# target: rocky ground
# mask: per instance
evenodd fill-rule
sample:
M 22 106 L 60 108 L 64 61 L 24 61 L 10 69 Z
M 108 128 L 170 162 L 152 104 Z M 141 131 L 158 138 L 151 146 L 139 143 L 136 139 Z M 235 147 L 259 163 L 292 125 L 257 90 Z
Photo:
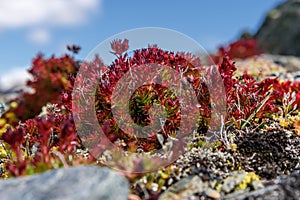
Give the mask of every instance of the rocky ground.
M 156 194 L 156 190 L 163 183 L 164 186 L 160 188 L 162 193 L 159 199 L 255 199 L 259 197 L 262 199 L 300 199 L 300 137 L 296 136 L 292 136 L 288 137 L 286 131 L 266 130 L 264 131 L 254 132 L 250 131 L 241 133 L 235 140 L 236 147 L 227 150 L 221 151 L 215 148 L 203 148 L 195 145 L 200 144 L 196 138 L 194 141 L 194 147 L 191 148 L 173 164 L 168 168 L 159 173 L 152 175 L 155 179 L 149 184 L 150 179 L 149 176 L 136 184 L 135 189 L 137 195 L 147 199 Z
M 157 173 L 151 174 L 143 178 L 134 185 L 134 193 L 144 199 L 156 199 L 159 195 L 159 199 L 300 199 L 300 138 L 291 127 L 282 127 L 279 120 L 269 120 L 265 126 L 261 129 L 257 124 L 244 130 L 227 130 L 229 134 L 235 135 L 232 146 L 220 151 L 217 147 L 203 147 L 204 136 L 199 136 L 194 137 L 185 154 L 181 156 L 175 163 Z M 244 60 L 237 61 L 238 70 L 241 74 L 245 70 L 261 79 L 268 77 L 277 77 L 283 80 L 298 81 L 300 72 L 300 59 L 296 57 L 272 55 L 265 54 Z M 262 66 L 262 70 L 257 71 L 256 66 Z M 263 66 L 267 69 L 273 70 L 264 70 Z

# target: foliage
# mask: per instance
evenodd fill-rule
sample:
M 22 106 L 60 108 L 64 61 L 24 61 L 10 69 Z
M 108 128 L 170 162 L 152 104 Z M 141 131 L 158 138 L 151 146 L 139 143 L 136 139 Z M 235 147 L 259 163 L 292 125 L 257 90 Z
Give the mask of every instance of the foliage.
M 199 59 L 190 54 L 169 52 L 158 48 L 157 46 L 150 46 L 144 49 L 139 49 L 135 51 L 132 57 L 129 57 L 127 53 L 122 52 L 128 48 L 128 41 L 114 40 L 111 45 L 114 54 L 117 55 L 117 59 L 109 66 L 104 66 L 100 58 L 97 57 L 92 63 L 84 63 L 88 66 L 83 65 L 83 73 L 95 74 L 100 77 L 99 86 L 96 92 L 96 100 L 95 104 L 97 112 L 97 117 L 100 124 L 104 124 L 103 130 L 109 139 L 113 142 L 121 139 L 126 145 L 123 147 L 127 150 L 135 151 L 140 148 L 144 151 L 150 151 L 161 147 L 161 143 L 155 134 L 147 138 L 137 138 L 135 134 L 123 132 L 117 124 L 112 112 L 112 95 L 117 86 L 118 81 L 129 71 L 141 66 L 144 74 L 151 74 L 151 68 L 146 66 L 155 64 L 167 66 L 175 70 L 188 80 L 195 90 L 197 89 L 198 94 L 203 94 L 197 96 L 199 103 L 204 106 L 198 110 L 203 113 L 202 117 L 202 127 L 207 128 L 209 121 L 205 120 L 210 117 L 210 105 L 206 104 L 209 102 L 209 96 L 207 88 L 200 80 L 201 67 L 203 68 Z M 167 141 L 167 137 L 175 137 L 174 133 L 177 128 L 180 121 L 180 105 L 178 100 L 171 91 L 161 85 L 172 79 L 172 75 L 168 76 L 168 79 L 161 77 L 159 74 L 166 71 L 157 72 L 156 80 L 162 84 L 151 84 L 138 88 L 131 97 L 129 105 L 131 116 L 136 123 L 143 126 L 148 125 L 153 119 L 149 115 L 149 110 L 153 104 L 162 105 L 167 113 L 167 119 L 162 129 L 165 131 L 157 133 L 162 135 L 163 141 Z M 126 86 L 133 84 L 130 82 L 125 82 L 122 84 Z M 186 130 L 187 133 L 191 133 L 193 130 Z M 92 77 L 88 77 L 92 80 L 96 79 Z M 83 90 L 76 87 L 75 90 Z M 122 96 L 122 89 L 121 92 L 118 96 Z M 85 78 L 77 77 L 80 80 Z M 90 87 L 86 86 L 85 90 Z M 202 69 L 203 73 L 206 69 Z M 132 77 L 137 79 L 140 77 Z M 90 64 L 94 67 L 89 67 Z
M 27 81 L 27 85 L 31 90 L 31 92 L 23 92 L 17 98 L 12 100 L 8 105 L 8 109 L 1 117 L 0 122 L 0 138 L 5 144 L 3 148 L 6 156 L 2 157 L 5 161 L 5 164 L 10 176 L 15 176 L 28 175 L 63 166 L 68 166 L 77 163 L 83 163 L 88 161 L 80 156 L 77 151 L 80 144 L 75 128 L 70 109 L 67 105 L 62 105 L 67 95 L 62 92 L 71 86 L 70 77 L 76 74 L 79 63 L 74 58 L 67 55 L 57 58 L 53 56 L 47 60 L 40 53 L 33 61 L 32 67 L 29 72 L 32 76 L 31 80 Z M 69 46 L 70 51 L 77 53 L 79 49 L 75 48 L 76 52 L 72 50 L 73 46 Z M 45 113 L 40 113 L 43 107 Z M 47 106 L 46 103 L 52 103 Z
M 3 133 L 1 138 L 6 144 L 8 151 L 7 159 L 9 159 L 6 166 L 11 176 L 15 176 L 28 175 L 59 167 L 66 167 L 86 163 L 90 161 L 78 152 L 80 145 L 80 141 L 77 135 L 71 112 L 62 111 L 62 108 L 55 105 L 48 105 L 47 107 L 47 113 L 42 116 L 35 116 L 34 118 L 26 120 L 25 122 L 20 124 L 13 130 L 10 128 L 4 133 Z
M 236 128 L 240 128 L 245 127 L 246 123 L 257 121 L 262 121 L 266 118 L 270 118 L 274 115 L 286 115 L 285 113 L 292 112 L 299 108 L 300 93 L 299 82 L 282 81 L 276 78 L 267 78 L 261 81 L 257 81 L 254 77 L 246 73 L 239 77 L 234 77 L 233 75 L 236 70 L 234 63 L 227 56 L 219 66 L 219 70 L 223 79 L 226 92 L 227 106 L 228 106 L 227 113 L 227 122 L 234 122 Z M 293 94 L 293 100 L 289 99 L 287 94 Z
M 248 58 L 252 56 L 258 55 L 262 53 L 263 52 L 259 50 L 258 46 L 258 42 L 254 39 L 241 39 L 231 43 L 227 46 L 222 46 L 218 49 L 217 53 L 210 56 L 214 62 L 215 63 L 221 63 L 223 59 L 224 56 L 229 56 L 230 59 L 244 59 Z
M 15 99 L 12 100 L 9 109 L 0 118 L 6 121 L 6 124 L 10 124 L 12 126 L 16 126 L 20 120 L 23 121 L 33 118 L 40 113 L 42 107 L 49 103 L 58 103 L 60 100 L 60 96 L 63 90 L 65 90 L 71 86 L 69 80 L 69 76 L 73 75 L 76 73 L 78 66 L 78 62 L 71 57 L 66 55 L 56 59 L 53 55 L 50 59 L 46 59 L 40 54 L 32 61 L 32 68 L 28 72 L 32 75 L 32 79 L 27 81 L 27 85 L 31 90 L 31 92 L 24 92 L 19 96 Z M 0 129 L 4 127 L 0 124 Z
M 86 155 L 76 132 L 72 114 L 72 92 L 81 88 L 74 88 L 75 78 L 76 73 L 79 63 L 74 58 L 66 55 L 60 58 L 45 59 L 39 54 L 33 62 L 33 67 L 29 72 L 33 75 L 33 79 L 26 84 L 35 91 L 31 93 L 23 93 L 11 102 L 9 110 L 1 117 L 0 126 L 2 133 L 1 139 L 5 144 L 5 154 L 3 148 L 1 155 L 5 155 L 7 169 L 11 176 L 18 176 L 32 174 L 59 167 L 92 162 L 94 158 L 87 159 L 82 155 Z M 131 58 L 126 52 L 129 46 L 128 40 L 116 40 L 111 43 L 112 52 L 117 57 L 111 65 L 105 66 L 98 56 L 90 63 L 83 63 L 81 67 L 83 71 L 92 75 L 91 80 L 100 80 L 95 95 L 95 107 L 98 120 L 108 138 L 113 142 L 124 142 L 123 149 L 135 152 L 139 149 L 149 152 L 161 147 L 169 137 L 180 137 L 174 133 L 181 119 L 181 107 L 178 99 L 174 93 L 162 85 L 173 77 L 166 79 L 160 76 L 156 76 L 157 82 L 161 82 L 162 84 L 151 84 L 140 87 L 131 96 L 129 105 L 131 117 L 135 123 L 145 127 L 156 117 L 150 116 L 149 112 L 153 105 L 161 105 L 166 113 L 166 121 L 163 125 L 163 130 L 147 138 L 137 138 L 136 135 L 123 132 L 117 124 L 112 113 L 112 96 L 118 82 L 128 71 L 140 66 L 144 66 L 143 73 L 151 73 L 146 66 L 153 64 L 168 66 L 180 73 L 183 87 L 190 84 L 198 101 L 199 121 L 197 129 L 198 133 L 204 133 L 209 129 L 211 118 L 211 102 L 208 87 L 202 78 L 209 68 L 202 65 L 200 60 L 189 53 L 173 52 L 162 50 L 156 46 L 135 50 Z M 233 126 L 241 130 L 253 123 L 262 123 L 266 119 L 276 115 L 286 116 L 300 107 L 300 82 L 283 82 L 277 79 L 265 79 L 259 82 L 252 76 L 246 73 L 239 77 L 234 76 L 236 68 L 230 57 L 243 58 L 259 53 L 255 48 L 255 41 L 239 41 L 220 51 L 218 69 L 224 84 L 227 104 L 226 128 Z M 45 108 L 46 112 L 39 115 L 43 106 L 50 102 Z M 287 94 L 292 94 L 293 100 L 288 103 Z M 76 53 L 80 48 L 68 48 Z M 192 134 L 192 130 L 184 129 L 187 134 Z M 90 87 L 89 82 L 84 87 Z M 183 128 L 189 127 L 183 124 Z

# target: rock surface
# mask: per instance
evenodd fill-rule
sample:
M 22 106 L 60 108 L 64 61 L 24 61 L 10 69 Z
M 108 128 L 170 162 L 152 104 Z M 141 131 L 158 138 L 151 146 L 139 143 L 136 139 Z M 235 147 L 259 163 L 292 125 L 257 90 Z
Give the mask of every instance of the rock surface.
M 260 42 L 261 48 L 267 52 L 274 54 L 289 55 L 300 56 L 300 0 L 287 0 L 268 13 L 266 18 L 254 37 Z
M 105 167 L 102 168 L 94 166 L 81 166 L 65 169 L 58 169 L 46 172 L 42 174 L 29 177 L 17 178 L 14 179 L 0 180 L 0 194 L 1 200 L 21 200 L 19 199 L 28 200 L 50 200 L 54 199 L 73 200 L 81 200 L 85 199 L 94 200 L 105 199 L 109 200 L 124 199 L 124 200 L 128 199 L 129 187 L 127 180 L 121 175 Z
M 236 75 L 242 75 L 246 70 L 248 74 L 252 75 L 260 80 L 262 80 L 268 77 L 272 77 L 273 78 L 277 77 L 282 80 L 299 81 L 300 79 L 300 57 L 292 56 L 277 55 L 269 54 L 263 54 L 255 56 L 245 59 L 238 59 L 234 60 L 237 67 Z
M 300 199 L 300 171 L 298 170 L 293 173 L 289 175 L 283 175 L 272 181 L 264 188 L 245 194 L 232 194 L 228 195 L 223 199 L 229 200 L 233 200 L 254 199 L 267 199 L 278 200 L 289 199 L 293 200 L 296 199 Z
M 230 144 L 230 149 L 223 151 L 208 146 L 198 141 L 203 141 L 204 136 L 195 134 L 187 152 L 182 155 L 168 168 L 146 177 L 142 179 L 134 185 L 135 193 L 143 199 L 150 199 L 154 196 L 159 196 L 160 200 L 193 199 L 269 199 L 275 200 L 288 199 L 300 199 L 300 137 L 293 134 L 290 129 L 286 129 L 280 128 L 280 122 L 276 120 L 266 121 L 265 128 L 255 132 L 256 125 L 246 130 L 232 130 L 235 135 L 234 143 Z
M 281 66 L 287 70 L 287 72 L 295 72 L 300 71 L 300 59 L 299 57 L 291 56 L 273 55 L 271 54 L 263 54 L 259 56 L 262 59 L 267 61 L 271 61 L 276 64 Z M 300 21 L 299 22 L 300 24 Z

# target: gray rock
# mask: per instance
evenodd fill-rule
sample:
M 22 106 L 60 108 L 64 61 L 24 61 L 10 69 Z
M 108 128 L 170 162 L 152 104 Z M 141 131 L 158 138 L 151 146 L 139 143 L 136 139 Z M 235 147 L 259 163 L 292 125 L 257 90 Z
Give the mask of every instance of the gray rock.
M 0 199 L 3 200 L 9 199 L 10 200 L 54 200 L 52 199 L 61 200 L 86 200 L 84 199 L 93 200 L 111 200 L 128 199 L 129 189 L 129 185 L 126 179 L 121 175 L 105 167 L 101 168 L 96 166 L 78 166 L 80 167 L 75 167 L 63 169 L 58 169 L 41 174 L 28 177 L 15 178 L 4 180 L 0 180 Z
M 273 180 L 264 188 L 250 192 L 246 194 L 230 194 L 224 197 L 224 199 L 229 200 L 233 200 L 254 199 L 258 199 L 265 200 L 263 199 L 278 200 L 289 199 L 293 200 L 296 199 L 300 199 L 300 171 L 296 169 L 296 171 L 289 175 L 282 175 Z
M 258 40 L 262 49 L 273 54 L 289 55 L 300 56 L 300 0 L 287 0 L 268 13 L 266 18 L 254 37 Z
M 219 192 L 211 188 L 210 187 L 210 183 L 208 182 L 203 182 L 201 178 L 199 176 L 195 175 L 196 176 L 190 176 L 182 179 L 173 185 L 168 188 L 165 192 L 163 192 L 159 198 L 159 200 L 184 200 L 199 199 L 199 195 L 203 196 L 204 197 L 209 197 L 212 199 L 220 199 L 221 195 Z

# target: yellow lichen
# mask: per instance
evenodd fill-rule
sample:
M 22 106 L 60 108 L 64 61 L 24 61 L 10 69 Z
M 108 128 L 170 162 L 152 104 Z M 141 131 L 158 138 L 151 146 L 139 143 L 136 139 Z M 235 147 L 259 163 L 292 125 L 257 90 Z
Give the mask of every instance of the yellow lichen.
M 17 108 L 18 105 L 17 102 L 11 102 L 10 104 L 10 108 L 14 109 Z
M 281 127 L 282 126 L 284 128 L 291 127 L 293 126 L 294 127 L 296 132 L 297 132 L 296 129 L 295 125 L 297 121 L 300 121 L 300 114 L 299 112 L 295 112 L 286 116 L 280 115 L 281 116 L 277 116 L 273 115 L 273 119 L 276 120 L 278 120 Z
M 7 154 L 6 150 L 3 145 L 0 145 L 0 158 L 7 158 Z
M 15 120 L 16 118 L 15 113 L 11 112 L 9 112 L 5 114 L 5 117 L 11 120 Z
M 246 189 L 248 186 L 251 186 L 253 181 L 257 181 L 260 180 L 260 177 L 253 172 L 249 172 L 251 173 L 247 173 L 245 177 L 242 182 L 238 185 L 237 186 L 235 189 L 235 191 L 242 190 Z
M 6 132 L 9 127 L 12 127 L 8 124 L 6 124 L 1 128 L 0 129 L 0 136 L 5 132 Z
M 6 119 L 0 119 L 0 127 L 2 127 L 7 123 Z
M 232 151 L 235 152 L 236 152 L 238 147 L 237 148 L 237 144 L 233 143 L 232 142 L 229 146 Z
M 166 179 L 169 177 L 169 173 L 166 171 L 159 170 L 159 173 L 158 173 L 161 178 Z
M 279 121 L 280 125 L 285 128 L 289 126 L 290 125 L 290 121 L 289 120 L 284 118 L 280 118 Z

